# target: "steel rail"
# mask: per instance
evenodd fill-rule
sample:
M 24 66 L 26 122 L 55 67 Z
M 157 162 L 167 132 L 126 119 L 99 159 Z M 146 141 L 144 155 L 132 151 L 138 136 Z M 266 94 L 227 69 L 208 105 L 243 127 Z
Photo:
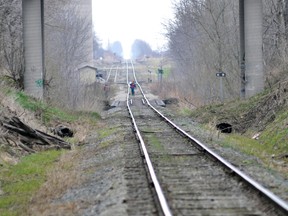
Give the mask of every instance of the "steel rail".
M 110 68 L 110 69 L 107 76 L 106 82 L 108 82 L 110 78 L 111 74 L 111 72 L 114 66 L 112 65 Z
M 253 187 L 257 190 L 263 195 L 270 200 L 284 211 L 288 216 L 288 203 L 287 203 L 272 192 L 267 189 L 250 177 L 241 171 L 223 158 L 214 152 L 205 145 L 195 138 L 193 137 L 178 126 L 165 116 L 153 106 L 151 105 L 149 101 L 145 95 L 143 90 L 139 83 L 137 81 L 136 74 L 135 76 L 134 67 L 132 63 L 132 65 L 134 74 L 134 78 L 137 85 L 148 106 L 152 108 L 155 112 L 167 122 L 181 134 L 185 136 L 195 143 L 202 151 L 207 153 L 209 155 L 215 159 L 227 168 L 232 172 L 239 176 L 244 181 Z
M 160 205 L 165 216 L 172 216 L 172 214 L 162 189 L 156 175 L 151 161 L 143 139 L 141 135 L 137 125 L 131 109 L 129 103 L 129 87 L 130 89 L 128 75 L 129 67 L 128 69 L 128 64 L 126 61 L 127 69 L 127 95 L 127 101 L 126 99 L 128 111 L 131 118 L 132 122 L 134 128 L 140 143 L 143 154 L 146 161 L 149 173 L 155 188 Z M 132 62 L 131 63 L 133 70 L 133 74 L 135 74 L 134 69 Z
M 119 66 L 117 66 L 114 79 L 114 83 L 116 83 L 118 72 L 118 70 Z

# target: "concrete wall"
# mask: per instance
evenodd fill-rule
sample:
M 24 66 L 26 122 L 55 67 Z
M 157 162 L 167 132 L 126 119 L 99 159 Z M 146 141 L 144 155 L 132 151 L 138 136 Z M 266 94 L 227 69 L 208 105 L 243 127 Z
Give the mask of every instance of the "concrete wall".
M 263 43 L 262 36 L 262 29 L 263 9 L 263 5 L 262 0 L 244 0 L 244 19 L 245 27 L 244 25 L 245 39 L 245 76 L 246 80 L 245 93 L 246 98 L 250 97 L 260 92 L 264 89 L 264 79 L 263 58 L 263 54 L 262 47 Z
M 43 83 L 44 61 L 44 56 L 43 35 L 42 26 L 43 18 L 42 14 L 43 6 L 43 0 L 22 0 L 23 16 L 23 25 L 24 33 L 23 31 L 24 43 L 24 56 L 25 64 L 24 85 L 24 89 L 26 93 L 37 98 L 43 98 Z

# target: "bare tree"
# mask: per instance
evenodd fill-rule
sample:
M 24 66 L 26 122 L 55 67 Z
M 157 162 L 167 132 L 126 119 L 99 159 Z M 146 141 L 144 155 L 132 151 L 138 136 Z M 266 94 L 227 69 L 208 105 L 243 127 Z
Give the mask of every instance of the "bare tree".
M 224 72 L 228 75 L 223 80 L 223 86 L 226 98 L 233 98 L 238 97 L 239 93 L 238 56 L 237 34 L 238 20 L 238 15 L 236 12 L 238 6 L 237 1 L 232 1 L 224 0 L 216 1 L 208 0 L 204 1 L 194 0 L 180 0 L 175 6 L 175 20 L 166 25 L 168 39 L 171 52 L 177 64 L 177 73 L 183 73 L 184 76 L 177 76 L 183 79 L 178 81 L 184 84 L 180 85 L 187 93 L 194 94 L 195 97 L 202 98 L 202 103 L 208 103 L 220 99 L 219 88 L 219 78 L 215 77 L 217 72 Z
M 48 96 L 59 103 L 60 105 L 71 108 L 76 108 L 77 102 L 81 97 L 81 84 L 79 81 L 79 73 L 78 69 L 81 64 L 85 63 L 90 55 L 89 50 L 89 45 L 93 46 L 93 44 L 88 44 L 87 41 L 93 36 L 89 34 L 92 28 L 90 20 L 87 20 L 86 17 L 80 15 L 79 6 L 76 1 L 60 1 L 62 2 L 54 1 L 50 1 L 48 6 L 49 10 L 47 10 L 45 26 L 46 48 L 47 80 L 51 80 L 50 85 L 51 87 L 48 92 Z
M 287 36 L 288 30 L 287 15 L 288 11 L 287 10 L 288 5 L 286 0 L 274 0 L 270 1 L 266 0 L 264 2 L 265 7 L 264 8 L 264 35 L 263 33 L 264 41 L 264 48 L 265 64 L 269 71 L 278 70 L 284 70 L 287 60 Z
M 146 42 L 142 40 L 138 39 L 136 39 L 133 43 L 131 49 L 132 58 L 136 59 L 139 58 L 144 58 L 142 57 L 152 55 L 152 53 L 153 53 L 151 48 L 149 44 Z
M 0 26 L 0 60 L 1 68 L 5 70 L 5 75 L 15 81 L 17 87 L 23 90 L 23 78 L 24 74 L 23 59 L 23 52 L 22 29 L 21 6 L 21 1 L 17 0 L 2 0 L 0 3 L 0 21 L 1 19 Z
M 96 59 L 102 56 L 103 54 L 103 49 L 102 49 L 100 41 L 98 37 L 97 36 L 96 32 L 94 30 L 93 35 L 93 59 Z

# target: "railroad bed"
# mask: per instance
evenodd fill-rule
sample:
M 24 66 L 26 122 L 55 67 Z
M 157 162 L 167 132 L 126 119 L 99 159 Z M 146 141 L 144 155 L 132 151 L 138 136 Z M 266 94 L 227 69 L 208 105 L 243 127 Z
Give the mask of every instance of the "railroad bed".
M 208 155 L 206 150 L 201 147 L 197 146 L 195 142 L 190 140 L 170 125 L 145 103 L 144 95 L 138 94 L 132 97 L 127 97 L 127 106 L 131 113 L 132 121 L 138 134 L 136 137 L 140 142 L 140 147 L 145 142 L 145 151 L 141 150 L 143 159 L 146 150 L 147 150 L 150 159 L 162 192 L 164 197 L 164 207 L 160 207 L 159 201 L 155 203 L 155 209 L 158 209 L 156 214 L 162 214 L 162 209 L 165 215 L 287 215 L 287 204 L 280 201 L 284 206 L 280 206 L 255 189 L 245 182 L 233 171 L 224 166 L 212 156 Z M 136 79 L 134 72 L 134 68 L 130 66 L 127 70 L 127 80 Z M 156 194 L 152 187 L 153 200 L 157 201 Z M 150 182 L 146 185 L 152 185 L 150 176 L 148 178 Z M 144 163 L 149 164 L 146 157 Z M 154 207 L 151 212 L 155 212 Z M 137 86 L 141 89 L 140 85 Z
M 186 138 L 182 136 L 160 119 L 158 115 L 146 106 L 139 107 L 137 104 L 142 103 L 141 98 L 134 97 L 131 108 L 141 134 L 145 143 L 158 178 L 173 214 L 178 215 L 274 215 L 274 209 L 261 201 L 257 196 L 253 190 L 249 189 L 243 182 L 239 182 L 235 176 L 221 166 L 201 151 L 194 147 Z
M 114 98 L 117 103 L 116 107 L 105 111 L 102 116 L 105 120 L 98 125 L 103 125 L 103 130 L 91 131 L 86 140 L 87 144 L 82 147 L 80 152 L 75 152 L 73 159 L 77 165 L 71 174 L 71 178 L 76 177 L 77 184 L 64 182 L 63 186 L 68 188 L 60 194 L 51 194 L 51 203 L 47 198 L 45 190 L 42 198 L 33 201 L 32 215 L 126 215 L 210 215 L 288 215 L 287 205 L 275 196 L 265 195 L 261 192 L 256 191 L 256 188 L 264 188 L 260 185 L 251 187 L 251 179 L 249 184 L 242 180 L 236 172 L 224 166 L 217 162 L 218 158 L 196 140 L 190 141 L 180 129 L 169 126 L 166 120 L 159 118 L 159 114 L 149 108 L 147 103 L 143 104 L 144 96 L 140 95 L 140 86 L 138 86 L 135 97 L 129 97 L 127 102 L 128 81 L 134 79 L 133 66 L 121 65 L 115 70 L 111 70 L 109 82 L 111 89 L 117 88 L 117 94 Z M 242 161 L 248 158 L 230 150 L 221 150 L 218 145 L 211 145 L 213 150 L 231 158 L 236 165 L 250 172 L 255 171 L 251 175 L 255 176 L 268 187 L 287 201 L 287 192 L 286 181 L 275 176 L 263 169 L 257 169 L 250 166 L 242 166 Z M 147 93 L 150 103 L 162 113 L 169 113 L 168 108 L 161 107 L 156 101 L 154 96 Z M 176 121 L 185 126 L 187 131 L 193 131 L 199 127 L 193 127 L 194 123 L 180 118 Z M 142 85 L 152 85 L 146 81 L 150 74 L 137 71 L 137 77 Z M 59 190 L 59 181 L 52 178 L 50 182 L 50 191 Z M 148 153 L 151 160 L 147 159 L 146 153 Z M 144 142 L 145 151 L 141 148 Z M 133 111 L 130 115 L 127 109 Z M 239 161 L 233 158 L 239 156 Z M 149 165 L 153 166 L 152 173 Z M 172 118 L 177 119 L 177 115 Z

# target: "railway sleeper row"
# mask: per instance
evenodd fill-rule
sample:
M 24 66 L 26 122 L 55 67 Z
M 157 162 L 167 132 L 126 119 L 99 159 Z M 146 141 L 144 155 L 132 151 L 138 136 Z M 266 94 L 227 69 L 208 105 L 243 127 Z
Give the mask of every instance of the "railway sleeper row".
M 146 149 L 149 153 L 154 170 L 160 184 L 169 207 L 168 212 L 163 215 L 264 215 L 287 215 L 288 212 L 285 205 L 281 207 L 264 194 L 238 176 L 238 172 L 226 170 L 230 170 L 216 159 L 215 155 L 208 155 L 211 151 L 202 145 L 195 147 L 196 141 L 187 139 L 186 132 L 184 132 L 172 123 L 166 118 L 163 119 L 163 115 L 153 107 L 149 108 L 149 103 L 143 95 L 148 105 L 142 103 L 142 96 L 133 96 L 133 106 L 127 102 L 127 106 L 130 113 L 135 131 L 138 133 L 138 141 L 141 141 L 141 147 L 144 143 Z M 139 136 L 140 131 L 146 131 Z M 137 80 L 134 73 L 134 80 Z M 143 92 L 139 84 L 139 89 Z M 167 121 L 171 125 L 166 125 Z M 161 212 L 160 208 L 157 213 Z M 126 99 L 129 100 L 129 95 Z M 159 203 L 154 205 L 159 206 Z

